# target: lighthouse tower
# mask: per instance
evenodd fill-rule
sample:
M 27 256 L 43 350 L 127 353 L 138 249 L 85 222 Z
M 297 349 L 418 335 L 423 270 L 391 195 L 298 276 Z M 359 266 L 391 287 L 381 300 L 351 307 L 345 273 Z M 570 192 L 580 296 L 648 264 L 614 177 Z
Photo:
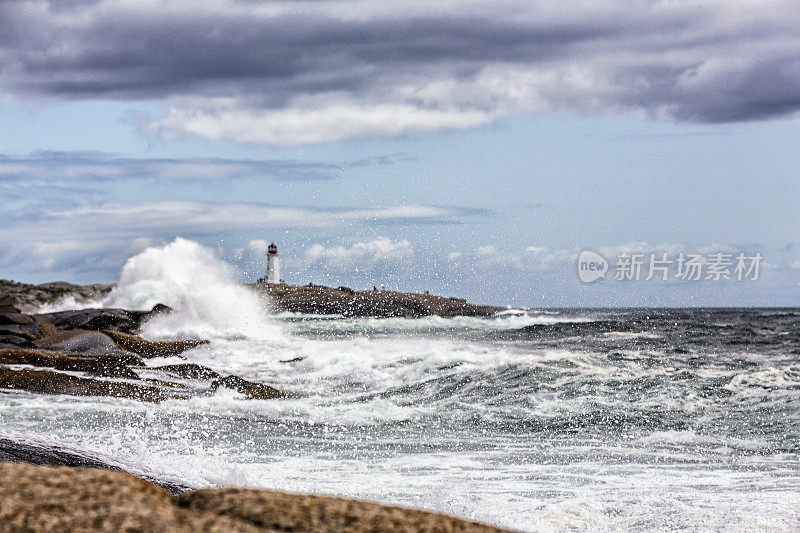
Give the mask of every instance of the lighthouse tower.
M 277 250 L 277 246 L 273 243 L 271 243 L 268 248 L 267 257 L 267 265 L 266 282 L 270 284 L 280 284 L 280 274 L 279 255 Z

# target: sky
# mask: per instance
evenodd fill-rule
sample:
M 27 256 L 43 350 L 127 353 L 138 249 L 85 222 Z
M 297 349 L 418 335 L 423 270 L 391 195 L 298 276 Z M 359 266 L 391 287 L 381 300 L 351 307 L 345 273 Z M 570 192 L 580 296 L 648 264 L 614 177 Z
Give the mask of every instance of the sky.
M 266 245 L 278 244 L 285 281 L 434 293 L 501 305 L 543 307 L 584 306 L 795 306 L 800 304 L 800 15 L 795 1 L 485 1 L 431 2 L 293 1 L 264 3 L 247 0 L 62 2 L 3 0 L 0 13 L 0 278 L 36 283 L 58 280 L 80 283 L 114 282 L 128 257 L 181 237 L 201 242 L 231 264 L 239 281 L 253 281 L 264 273 Z M 581 279 L 579 255 L 590 249 L 607 262 L 605 275 L 590 282 Z M 681 269 L 691 259 L 702 268 L 698 280 Z

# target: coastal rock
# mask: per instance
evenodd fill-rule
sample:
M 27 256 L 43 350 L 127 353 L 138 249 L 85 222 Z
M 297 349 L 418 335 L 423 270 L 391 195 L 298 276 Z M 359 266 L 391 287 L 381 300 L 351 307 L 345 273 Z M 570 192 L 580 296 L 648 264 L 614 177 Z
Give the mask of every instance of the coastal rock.
M 282 392 L 270 386 L 250 381 L 231 375 L 223 378 L 212 369 L 196 364 L 168 365 L 157 367 L 146 367 L 143 358 L 133 353 L 90 355 L 78 353 L 66 353 L 40 349 L 0 348 L 0 389 L 14 389 L 43 394 L 60 394 L 84 396 L 113 396 L 155 402 L 170 398 L 177 399 L 212 393 L 220 387 L 230 388 L 252 399 L 270 399 L 284 397 Z M 211 381 L 210 385 L 191 387 L 163 379 L 147 378 L 142 384 L 123 381 L 109 381 L 71 375 L 62 372 L 82 372 L 91 376 L 140 380 L 139 371 L 153 371 L 194 380 Z M 28 365 L 46 369 L 40 370 L 27 368 L 13 369 L 2 365 Z
M 240 393 L 252 399 L 271 399 L 285 397 L 282 392 L 272 387 L 254 382 L 248 381 L 234 375 L 231 375 L 212 381 L 212 389 L 216 389 L 220 386 L 235 390 Z
M 49 467 L 10 463 L 1 463 L 0 468 L 0 526 L 7 531 L 54 532 L 80 531 L 89 532 L 240 532 L 263 531 L 252 525 L 227 517 L 209 513 L 190 513 L 178 506 L 169 492 L 144 480 L 122 472 L 89 468 Z
M 79 377 L 51 370 L 15 369 L 0 366 L 0 389 L 21 390 L 41 394 L 63 394 L 77 396 L 106 396 L 133 399 L 148 402 L 158 402 L 178 394 L 171 394 L 163 387 L 116 381 L 110 381 Z
M 148 358 L 167 356 L 178 355 L 189 349 L 205 344 L 209 344 L 208 340 L 161 341 L 150 341 L 135 335 L 112 330 L 103 330 L 103 333 L 113 340 L 116 346 L 124 350 L 135 353 L 143 357 Z
M 371 502 L 326 496 L 284 493 L 279 491 L 235 488 L 212 488 L 187 492 L 178 497 L 178 504 L 192 511 L 213 513 L 234 518 L 260 527 L 270 531 L 285 531 L 327 533 L 398 532 L 477 533 L 497 533 L 504 531 L 491 526 L 463 520 L 438 513 L 379 504 Z
M 0 364 L 23 364 L 60 370 L 84 372 L 99 376 L 138 379 L 138 374 L 129 368 L 128 365 L 144 365 L 143 360 L 134 354 L 89 356 L 61 353 L 43 350 L 7 349 L 0 349 Z
M 0 523 L 9 531 L 63 532 L 68 531 L 237 532 L 394 533 L 398 532 L 463 533 L 500 533 L 505 530 L 436 513 L 396 507 L 369 502 L 324 496 L 292 494 L 266 490 L 223 488 L 219 489 L 204 489 L 184 493 L 176 499 L 166 490 L 124 472 L 91 468 L 50 467 L 0 462 Z
M 59 444 L 37 442 L 0 437 L 0 469 L 3 462 L 24 463 L 34 465 L 81 467 L 88 467 L 121 471 L 120 467 L 110 464 L 108 459 L 104 459 L 77 449 L 67 448 Z M 190 489 L 188 486 L 164 480 L 144 477 L 150 481 L 164 488 L 174 495 L 178 495 Z M 0 509 L 2 506 L 2 499 L 0 499 Z
M 491 316 L 504 309 L 494 306 L 472 304 L 461 298 L 443 297 L 425 293 L 406 293 L 388 290 L 370 290 L 360 291 L 343 286 L 337 288 L 314 285 L 299 285 L 255 283 L 246 286 L 255 292 L 268 295 L 277 309 L 299 313 L 332 314 L 356 317 L 368 316 L 377 317 L 417 317 L 435 315 L 446 317 L 461 316 Z M 0 298 L 6 297 L 11 304 L 6 307 L 0 307 L 0 313 L 17 311 L 34 312 L 40 305 L 51 303 L 68 296 L 78 301 L 91 301 L 107 295 L 114 285 L 93 285 L 81 286 L 60 282 L 38 285 L 25 284 L 0 279 Z M 59 323 L 66 321 L 62 327 L 81 327 L 87 329 L 112 329 L 133 333 L 140 324 L 155 314 L 172 310 L 166 306 L 159 304 L 149 311 L 96 310 L 85 310 L 77 317 L 74 310 L 48 314 L 57 316 Z
M 174 310 L 170 307 L 161 303 L 156 303 L 153 307 L 147 314 L 147 318 L 151 318 L 151 317 L 159 314 L 170 313 Z
M 158 304 L 149 311 L 129 311 L 121 309 L 88 309 L 29 315 L 23 314 L 13 305 L 5 305 L 0 316 L 0 389 L 25 391 L 41 394 L 56 394 L 80 396 L 109 396 L 156 402 L 167 399 L 180 399 L 211 394 L 221 386 L 233 389 L 249 398 L 266 399 L 283 397 L 283 393 L 270 386 L 245 380 L 236 376 L 223 377 L 212 369 L 194 364 L 147 367 L 143 358 L 174 356 L 210 341 L 204 340 L 150 341 L 132 333 L 146 320 L 155 315 L 173 311 L 168 306 Z M 201 382 L 194 384 L 171 381 L 175 376 Z M 50 289 L 58 289 L 60 284 L 51 284 Z M 0 288 L 9 283 L 0 281 Z
M 357 291 L 347 287 L 335 288 L 315 285 L 299 286 L 284 284 L 255 283 L 247 286 L 256 292 L 268 295 L 275 306 L 281 310 L 301 313 L 318 314 L 335 314 L 351 317 L 418 317 L 435 315 L 447 317 L 458 316 L 491 316 L 502 309 L 497 307 L 471 304 L 460 298 L 446 298 L 429 294 L 409 293 L 383 290 Z
M 65 451 L 55 447 L 32 443 L 25 443 L 10 439 L 0 437 L 0 462 L 10 462 L 56 466 L 90 466 L 96 468 L 112 468 L 108 465 L 85 455 Z
M 190 379 L 211 380 L 221 378 L 220 374 L 209 368 L 201 365 L 190 363 L 183 364 L 165 365 L 157 367 L 150 367 L 154 370 L 162 371 L 177 376 Z
M 30 341 L 38 339 L 42 337 L 42 331 L 40 326 L 35 323 L 31 323 L 27 324 L 6 324 L 0 325 L 0 335 L 15 335 L 23 337 Z
M 80 353 L 90 355 L 119 355 L 121 356 L 132 353 L 119 348 L 112 338 L 104 333 L 96 331 L 91 331 L 80 329 L 73 330 L 58 331 L 44 337 L 34 344 L 39 348 L 67 352 Z
M 33 343 L 26 338 L 18 335 L 0 334 L 0 349 L 5 348 L 29 348 L 34 346 Z
M 17 312 L 0 312 L 0 324 L 13 324 L 20 325 L 31 324 L 35 321 L 28 315 L 24 315 Z
M 79 302 L 87 302 L 87 308 L 90 301 L 99 299 L 106 296 L 112 289 L 114 285 L 96 284 L 80 286 L 64 282 L 54 282 L 37 285 L 22 283 L 9 280 L 0 280 L 0 313 L 7 312 L 6 309 L 13 308 L 18 312 L 33 313 L 44 304 L 52 304 L 66 297 L 70 297 Z
M 124 331 L 129 331 L 139 326 L 138 316 L 132 316 L 126 311 L 122 309 L 114 309 L 98 308 L 92 309 L 72 310 L 40 314 L 58 329 L 75 329 L 79 328 L 98 331 L 106 329 L 112 329 Z
M 14 298 L 9 294 L 0 295 L 0 313 L 20 313 L 20 309 L 16 306 L 16 302 Z

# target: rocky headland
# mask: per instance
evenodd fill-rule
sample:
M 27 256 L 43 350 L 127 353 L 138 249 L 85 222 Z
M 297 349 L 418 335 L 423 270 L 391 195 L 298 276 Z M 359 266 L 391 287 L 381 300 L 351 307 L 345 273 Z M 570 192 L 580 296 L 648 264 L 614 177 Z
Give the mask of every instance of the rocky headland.
M 268 490 L 217 488 L 192 490 L 188 487 L 155 479 L 145 480 L 121 471 L 113 462 L 49 444 L 0 438 L 0 531 L 178 531 L 371 532 L 498 532 L 502 529 L 430 512 L 326 496 L 292 494 Z M 253 382 L 194 363 L 158 360 L 163 357 L 179 357 L 186 351 L 209 343 L 202 339 L 148 340 L 138 335 L 141 324 L 156 315 L 173 311 L 160 303 L 148 311 L 100 308 L 38 313 L 39 307 L 69 298 L 88 305 L 110 293 L 112 285 L 79 286 L 61 282 L 36 285 L 0 280 L 0 394 L 35 394 L 112 397 L 144 402 L 185 399 L 214 393 L 221 388 L 236 390 L 245 399 L 267 400 L 283 397 L 284 393 L 266 384 Z M 267 294 L 278 309 L 306 313 L 388 317 L 491 315 L 499 308 L 473 305 L 459 299 L 388 291 L 356 291 L 346 288 L 255 284 L 250 286 L 256 293 Z
M 0 312 L 4 312 L 4 309 L 16 308 L 25 313 L 35 312 L 42 306 L 46 304 L 53 304 L 67 298 L 73 298 L 77 303 L 94 301 L 108 295 L 113 288 L 114 284 L 100 284 L 78 285 L 60 281 L 35 285 L 11 280 L 0 279 Z
M 472 304 L 462 298 L 437 296 L 432 294 L 401 292 L 389 290 L 356 290 L 342 286 L 336 288 L 312 284 L 303 285 L 254 283 L 245 285 L 257 294 L 268 295 L 276 311 L 331 315 L 341 315 L 349 317 L 418 317 L 435 315 L 444 317 L 463 316 L 490 316 L 504 309 L 496 306 Z M 34 312 L 45 304 L 53 304 L 70 297 L 76 302 L 86 302 L 88 307 L 92 301 L 108 295 L 113 288 L 113 284 L 76 285 L 64 282 L 54 282 L 36 285 L 0 279 L 0 312 L 4 301 L 28 313 Z
M 35 309 L 70 298 L 77 303 L 84 302 L 88 305 L 107 295 L 114 286 L 97 284 L 83 286 L 60 282 L 33 285 L 0 279 L 0 390 L 21 390 L 35 393 L 122 397 L 143 401 L 156 402 L 168 399 L 183 399 L 202 394 L 212 394 L 221 387 L 232 389 L 249 398 L 266 399 L 281 397 L 283 393 L 268 385 L 252 382 L 233 375 L 222 375 L 210 368 L 191 363 L 153 365 L 146 363 L 147 359 L 179 355 L 184 351 L 209 342 L 201 339 L 153 342 L 137 335 L 140 325 L 155 314 L 172 312 L 169 307 L 160 304 L 148 311 L 102 308 L 37 313 Z M 346 287 L 275 285 L 259 283 L 247 286 L 255 293 L 265 295 L 278 310 L 327 315 L 387 317 L 456 316 L 491 316 L 502 308 L 471 304 L 462 299 L 382 290 L 356 291 Z
M 342 315 L 348 317 L 419 317 L 435 315 L 444 317 L 465 316 L 491 316 L 504 309 L 494 306 L 472 304 L 461 298 L 445 297 L 429 294 L 409 293 L 387 290 L 371 290 L 359 291 L 343 286 L 336 288 L 317 285 L 301 285 L 256 283 L 247 286 L 258 293 L 268 295 L 278 310 L 314 314 Z
M 140 324 L 155 314 L 172 312 L 167 306 L 158 305 L 149 311 L 134 311 L 119 309 L 88 309 L 36 314 L 26 314 L 9 302 L 0 300 L 3 305 L 0 309 L 0 392 L 18 390 L 41 394 L 64 394 L 82 396 L 112 396 L 152 402 L 211 394 L 221 387 L 230 388 L 249 398 L 266 399 L 281 397 L 283 393 L 270 386 L 245 380 L 235 375 L 222 375 L 210 368 L 192 363 L 165 364 L 161 365 L 148 364 L 146 360 L 160 357 L 177 356 L 189 349 L 209 343 L 203 339 L 153 342 L 136 335 Z

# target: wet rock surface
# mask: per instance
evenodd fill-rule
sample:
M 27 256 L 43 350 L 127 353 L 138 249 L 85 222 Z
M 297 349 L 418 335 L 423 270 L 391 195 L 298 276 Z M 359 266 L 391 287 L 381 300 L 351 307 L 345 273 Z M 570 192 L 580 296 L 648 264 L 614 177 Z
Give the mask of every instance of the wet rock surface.
M 118 467 L 112 464 L 109 460 L 78 450 L 66 448 L 60 445 L 50 443 L 26 442 L 9 438 L 0 438 L 0 464 L 9 462 L 14 463 L 26 463 L 31 465 L 85 467 L 123 471 Z M 174 495 L 178 495 L 189 490 L 190 486 L 156 479 L 146 478 L 150 481 L 164 488 Z
M 80 372 L 98 376 L 117 377 L 132 379 L 138 379 L 138 374 L 128 366 L 139 366 L 144 364 L 143 360 L 134 354 L 119 355 L 115 354 L 105 354 L 94 356 L 86 356 L 78 354 L 68 354 L 44 350 L 8 349 L 0 349 L 0 365 L 27 365 L 50 368 L 57 370 Z
M 112 330 L 103 330 L 103 333 L 110 337 L 117 347 L 137 354 L 146 358 L 160 357 L 178 355 L 187 350 L 204 344 L 208 344 L 209 340 L 167 341 L 150 341 L 134 335 Z
M 97 331 L 105 329 L 115 329 L 121 331 L 130 331 L 136 328 L 142 320 L 138 311 L 131 314 L 124 310 L 118 309 L 90 308 L 88 309 L 63 311 L 43 314 L 42 316 L 57 328 L 62 329 L 74 329 L 78 328 Z
M 314 495 L 292 494 L 268 490 L 223 488 L 188 491 L 175 498 L 165 489 L 126 473 L 106 469 L 39 466 L 0 462 L 0 523 L 10 531 L 57 532 L 67 531 L 240 532 L 382 532 L 495 533 L 505 530 L 432 512 L 402 508 L 362 501 Z
M 207 344 L 207 340 L 150 341 L 134 334 L 145 320 L 157 313 L 171 312 L 167 306 L 158 305 L 148 312 L 114 309 L 89 309 L 40 314 L 22 314 L 16 306 L 0 315 L 0 393 L 26 392 L 40 394 L 61 394 L 77 396 L 100 396 L 124 398 L 152 402 L 213 394 L 221 387 L 232 389 L 250 399 L 270 399 L 284 396 L 281 392 L 267 385 L 248 381 L 236 376 L 223 376 L 209 368 L 188 363 L 156 366 L 148 366 L 146 359 L 161 357 L 176 357 L 188 350 Z
M 154 369 L 176 376 L 191 379 L 213 380 L 221 377 L 221 375 L 215 371 L 207 367 L 200 365 L 189 363 L 184 364 L 164 365 L 162 366 L 154 367 Z
M 87 355 L 105 355 L 109 354 L 122 355 L 129 354 L 130 352 L 118 348 L 114 341 L 107 335 L 101 332 L 78 329 L 60 330 L 40 339 L 36 340 L 34 344 L 38 348 L 66 352 L 79 353 Z
M 164 388 L 121 381 L 112 381 L 81 377 L 57 371 L 32 369 L 27 368 L 16 369 L 0 366 L 0 389 L 19 390 L 41 394 L 62 394 L 76 396 L 106 396 L 132 399 L 149 402 L 159 402 L 172 396 Z
M 223 387 L 234 390 L 250 398 L 257 399 L 271 399 L 285 396 L 282 392 L 272 387 L 265 385 L 245 380 L 232 374 L 223 378 L 217 379 L 212 382 L 212 386 L 215 390 L 219 387 Z

